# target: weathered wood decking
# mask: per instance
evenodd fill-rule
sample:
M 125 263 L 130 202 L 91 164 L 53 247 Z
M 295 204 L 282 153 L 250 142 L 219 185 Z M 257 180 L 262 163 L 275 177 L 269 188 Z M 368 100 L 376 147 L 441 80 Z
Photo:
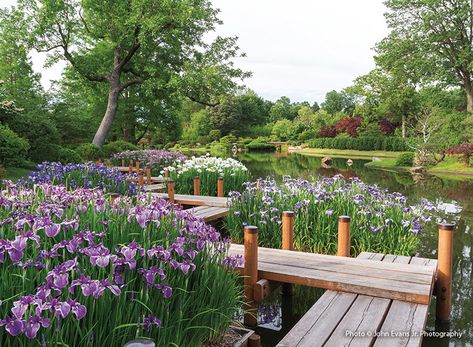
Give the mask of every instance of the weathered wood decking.
M 224 207 L 199 206 L 191 209 L 190 209 L 194 214 L 197 217 L 202 218 L 207 222 L 213 221 L 224 217 L 227 216 L 229 209 Z
M 175 194 L 174 199 L 175 203 L 183 205 L 200 206 L 223 207 L 228 207 L 229 198 L 223 197 L 203 196 L 197 195 L 193 195 Z M 157 196 L 161 198 L 167 199 L 169 198 L 167 193 L 153 193 Z
M 394 300 L 367 295 L 341 292 L 329 290 L 322 296 L 279 343 L 278 347 L 349 346 L 420 346 L 422 339 L 421 331 L 425 328 L 428 310 L 428 303 L 423 304 L 419 303 Z M 406 265 L 415 268 L 423 266 L 427 269 L 436 269 L 437 260 L 413 257 L 396 256 L 370 253 L 361 253 L 357 259 L 376 261 L 382 261 L 378 264 Z
M 432 293 L 436 270 L 436 266 L 429 266 L 387 262 L 374 262 L 365 259 L 342 257 L 258 247 L 258 278 L 277 282 L 297 284 L 327 289 L 336 291 L 368 295 L 381 298 L 399 300 L 421 304 L 428 304 Z M 244 245 L 230 244 L 229 255 L 244 255 Z

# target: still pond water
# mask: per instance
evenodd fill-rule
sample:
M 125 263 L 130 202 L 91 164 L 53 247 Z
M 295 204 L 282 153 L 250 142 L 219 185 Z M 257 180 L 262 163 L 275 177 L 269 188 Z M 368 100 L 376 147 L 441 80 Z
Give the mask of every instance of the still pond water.
M 454 274 L 452 319 L 450 325 L 435 325 L 435 304 L 431 304 L 427 329 L 433 331 L 455 331 L 463 334 L 461 338 L 424 338 L 423 346 L 473 346 L 473 271 L 472 267 L 473 251 L 473 194 L 473 179 L 464 179 L 453 177 L 444 178 L 428 175 L 414 175 L 404 172 L 389 172 L 366 168 L 364 160 L 354 160 L 353 165 L 348 166 L 345 159 L 334 159 L 331 168 L 323 168 L 319 157 L 304 156 L 284 153 L 263 154 L 257 153 L 242 154 L 239 158 L 250 170 L 254 178 L 272 176 L 279 180 L 285 175 L 306 178 L 316 175 L 329 176 L 340 174 L 347 178 L 355 176 L 361 178 L 364 182 L 402 193 L 414 202 L 424 197 L 434 202 L 448 213 L 449 221 L 456 224 L 454 236 L 454 253 L 453 268 Z M 293 297 L 283 297 L 276 292 L 261 305 L 259 313 L 259 327 L 256 331 L 263 337 L 263 346 L 274 346 L 315 302 L 323 294 L 322 290 L 295 286 Z M 423 257 L 436 258 L 437 242 L 437 231 L 433 228 L 424 232 L 418 254 Z

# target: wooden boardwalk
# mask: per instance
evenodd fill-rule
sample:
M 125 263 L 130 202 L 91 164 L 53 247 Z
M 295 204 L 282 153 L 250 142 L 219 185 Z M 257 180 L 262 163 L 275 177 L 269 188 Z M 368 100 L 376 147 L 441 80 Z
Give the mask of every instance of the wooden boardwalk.
M 224 207 L 199 206 L 191 209 L 189 210 L 193 212 L 196 217 L 203 218 L 205 222 L 208 222 L 216 220 L 227 216 L 229 209 Z
M 365 259 L 342 257 L 258 247 L 258 278 L 270 281 L 303 285 L 356 294 L 360 294 L 427 305 L 430 301 L 436 272 L 436 266 L 429 266 L 387 262 L 374 262 Z M 244 255 L 244 245 L 230 244 L 229 255 Z
M 380 346 L 384 347 L 397 346 L 420 346 L 422 339 L 421 332 L 425 327 L 429 304 L 403 301 L 357 293 L 350 293 L 328 290 L 324 294 L 276 346 L 280 347 L 347 346 Z M 414 268 L 424 267 L 436 271 L 437 260 L 433 259 L 387 255 L 363 252 L 357 259 L 380 264 L 401 265 Z
M 224 197 L 202 196 L 198 195 L 194 195 L 174 194 L 174 202 L 181 205 L 200 206 L 223 207 L 228 207 L 229 202 L 229 198 Z M 167 193 L 152 193 L 161 198 L 167 199 L 169 198 Z

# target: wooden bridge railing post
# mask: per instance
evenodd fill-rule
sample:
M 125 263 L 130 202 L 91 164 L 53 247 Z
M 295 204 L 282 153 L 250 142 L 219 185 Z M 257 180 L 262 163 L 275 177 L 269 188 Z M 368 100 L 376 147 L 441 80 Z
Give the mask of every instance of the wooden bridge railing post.
M 194 194 L 195 196 L 199 196 L 200 194 L 200 178 L 199 176 L 195 176 L 194 179 Z
M 220 197 L 224 197 L 224 179 L 221 177 L 219 177 L 217 183 L 217 196 Z
M 138 161 L 136 161 L 136 167 L 135 168 L 137 172 L 140 170 L 140 162 Z
M 248 326 L 257 326 L 257 307 L 254 298 L 254 288 L 258 279 L 258 228 L 254 226 L 246 226 L 244 229 L 244 287 L 245 304 L 244 324 Z
M 121 161 L 121 166 L 124 167 L 125 167 L 125 161 L 123 158 Z
M 453 275 L 452 271 L 453 263 L 453 235 L 454 225 L 445 223 L 443 224 L 438 224 L 438 231 L 439 235 L 438 240 L 438 264 L 436 290 L 437 295 L 436 308 L 436 316 L 439 321 L 448 321 L 450 318 L 452 290 L 452 279 Z
M 338 225 L 338 249 L 337 256 L 350 257 L 350 216 L 339 216 Z
M 282 215 L 282 250 L 294 250 L 294 211 L 284 211 Z M 292 294 L 292 285 L 285 283 L 282 286 L 282 294 L 288 296 Z
M 146 167 L 146 168 L 147 184 L 150 185 L 151 185 L 152 181 L 151 180 L 151 169 L 148 167 Z
M 168 182 L 167 186 L 168 188 L 168 194 L 169 202 L 173 204 L 174 204 L 175 199 L 174 198 L 174 182 L 171 178 Z
M 143 173 L 141 170 L 138 174 L 138 184 L 141 188 L 144 184 L 144 178 Z
M 132 173 L 133 171 L 133 162 L 134 161 L 130 160 L 129 165 L 129 173 Z

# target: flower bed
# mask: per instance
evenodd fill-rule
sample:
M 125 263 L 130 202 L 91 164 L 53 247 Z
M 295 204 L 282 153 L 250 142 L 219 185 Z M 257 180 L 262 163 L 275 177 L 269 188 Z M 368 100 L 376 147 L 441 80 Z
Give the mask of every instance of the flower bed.
M 375 186 L 366 185 L 357 178 L 346 180 L 339 176 L 331 178 L 321 178 L 312 182 L 300 179 L 285 178 L 281 185 L 270 179 L 247 184 L 244 193 L 231 192 L 232 201 L 230 210 L 226 223 L 232 239 L 237 242 L 243 242 L 243 225 L 257 225 L 259 229 L 259 240 L 261 246 L 281 248 L 281 216 L 283 211 L 288 210 L 295 211 L 295 220 L 294 243 L 295 249 L 320 253 L 337 254 L 337 230 L 338 216 L 343 215 L 351 216 L 351 252 L 354 257 L 362 251 L 407 255 L 414 253 L 419 242 L 419 234 L 427 223 L 431 221 L 431 214 L 436 208 L 427 200 L 416 206 L 408 206 L 406 197 L 398 193 L 390 193 Z
M 175 192 L 182 194 L 193 194 L 193 182 L 195 176 L 199 176 L 201 183 L 201 195 L 212 196 L 216 196 L 217 192 L 217 182 L 219 177 L 224 178 L 224 188 L 225 194 L 231 191 L 242 191 L 244 188 L 244 183 L 250 179 L 250 175 L 248 169 L 240 162 L 231 158 L 223 159 L 207 155 L 200 157 L 193 157 L 181 163 L 174 167 L 169 167 L 165 168 L 169 171 L 169 177 L 173 179 L 175 183 Z
M 238 260 L 226 258 L 226 244 L 214 229 L 185 211 L 171 209 L 169 204 L 163 200 L 140 194 L 136 198 L 122 197 L 112 200 L 99 189 L 80 189 L 70 192 L 64 187 L 45 184 L 36 186 L 32 189 L 10 184 L 0 193 L 0 318 L 0 346 L 60 345 L 67 346 L 122 346 L 125 342 L 138 337 L 151 337 L 158 346 L 199 346 L 205 341 L 225 331 L 239 305 L 240 291 L 236 273 L 227 270 Z
M 141 167 L 149 167 L 152 171 L 153 175 L 159 175 L 164 168 L 168 166 L 174 166 L 182 162 L 188 158 L 181 153 L 177 152 L 162 150 L 135 150 L 133 151 L 126 151 L 112 155 L 111 159 L 115 166 L 121 165 L 122 158 L 125 162 L 125 165 L 129 165 L 129 161 L 131 160 L 135 162 L 139 161 Z
M 110 193 L 124 194 L 132 196 L 136 194 L 138 190 L 138 185 L 134 182 L 130 182 L 127 178 L 130 174 L 124 175 L 116 169 L 90 163 L 82 164 L 63 164 L 55 162 L 45 162 L 37 166 L 37 170 L 30 173 L 27 177 L 20 179 L 19 184 L 32 188 L 34 184 L 40 184 L 47 183 L 66 186 L 68 190 L 73 190 L 79 188 L 98 188 Z

